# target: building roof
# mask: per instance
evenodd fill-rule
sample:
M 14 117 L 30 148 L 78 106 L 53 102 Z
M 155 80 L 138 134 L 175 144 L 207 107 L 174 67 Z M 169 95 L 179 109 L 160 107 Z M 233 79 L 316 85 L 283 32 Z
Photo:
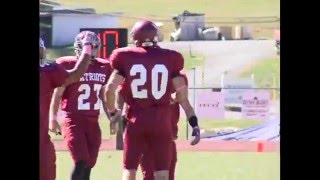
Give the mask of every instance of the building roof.
M 95 13 L 82 13 L 80 12 L 78 13 L 74 11 L 73 12 L 65 11 L 54 11 L 50 12 L 40 12 L 39 15 L 41 17 L 50 17 L 54 15 L 86 15 L 103 16 L 121 16 L 122 13 L 116 13 L 118 12 L 112 13 L 113 12 L 107 13 L 103 13 L 99 14 Z
M 51 14 L 59 14 L 57 13 L 66 14 L 96 14 L 94 9 L 58 9 L 56 10 L 52 9 L 54 10 L 40 11 L 40 15 Z

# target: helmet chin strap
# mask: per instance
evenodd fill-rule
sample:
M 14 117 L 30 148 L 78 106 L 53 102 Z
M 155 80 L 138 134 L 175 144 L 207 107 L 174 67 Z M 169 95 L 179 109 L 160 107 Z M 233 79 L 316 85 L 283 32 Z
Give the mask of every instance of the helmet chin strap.
M 144 42 L 140 44 L 142 45 L 140 46 L 145 47 L 150 47 L 154 46 L 154 42 Z
M 141 45 L 143 47 L 152 47 L 156 46 L 156 45 L 158 41 L 158 37 L 156 35 L 153 40 L 146 39 L 146 41 L 142 42 Z
M 142 43 L 136 40 L 135 43 L 137 47 L 153 47 L 157 46 L 157 43 L 154 41 L 148 41 L 142 42 Z

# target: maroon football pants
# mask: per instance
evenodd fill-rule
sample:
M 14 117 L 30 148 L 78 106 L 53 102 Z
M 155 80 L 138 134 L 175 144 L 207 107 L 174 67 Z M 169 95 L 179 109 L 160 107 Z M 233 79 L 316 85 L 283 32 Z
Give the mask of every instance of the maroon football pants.
M 56 160 L 56 156 L 54 147 L 53 143 L 49 140 L 41 143 L 40 144 L 40 180 L 55 180 L 56 176 L 56 163 L 55 165 Z
M 123 164 L 125 169 L 137 169 L 140 163 L 142 154 L 148 149 L 151 154 L 152 158 L 154 162 L 154 170 L 169 170 L 170 166 L 171 155 L 172 153 L 167 150 L 172 148 L 172 134 L 170 126 L 170 122 L 168 123 L 163 123 L 162 126 L 158 125 L 139 125 L 139 123 L 128 123 L 124 133 L 124 137 Z
M 88 167 L 93 168 L 95 165 L 97 160 L 102 137 L 101 136 L 101 132 L 99 124 L 97 119 L 93 119 L 82 117 L 74 117 L 70 118 L 64 118 L 62 125 L 62 131 L 65 141 L 73 159 L 74 163 L 81 161 L 85 161 Z
M 146 153 L 144 153 L 141 159 L 141 163 L 140 164 L 143 175 L 143 180 L 154 180 L 154 171 L 152 157 L 151 158 L 147 151 Z M 177 160 L 177 153 L 176 144 L 173 140 L 172 143 L 172 153 L 169 172 L 169 180 L 174 180 L 175 171 Z

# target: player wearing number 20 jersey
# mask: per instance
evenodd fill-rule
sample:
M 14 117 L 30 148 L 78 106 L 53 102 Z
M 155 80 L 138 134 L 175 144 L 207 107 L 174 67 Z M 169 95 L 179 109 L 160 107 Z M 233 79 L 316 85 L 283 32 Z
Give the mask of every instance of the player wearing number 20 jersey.
M 75 164 L 80 161 L 85 161 L 88 168 L 94 167 L 97 159 L 99 150 L 101 143 L 101 133 L 98 121 L 100 110 L 101 100 L 100 100 L 102 88 L 106 83 L 111 73 L 111 67 L 108 60 L 96 58 L 90 64 L 86 73 L 82 76 L 78 82 L 71 84 L 64 88 L 62 92 L 58 93 L 61 97 L 61 108 L 65 113 L 62 123 L 62 133 L 63 135 Z M 63 57 L 56 60 L 57 63 L 65 67 L 63 68 L 69 69 L 73 67 L 77 61 L 77 57 L 73 56 L 66 56 L 68 57 Z
M 180 107 L 179 103 L 174 101 L 174 99 L 173 98 L 170 105 L 171 113 L 171 119 L 173 136 L 171 153 L 172 153 L 171 157 L 169 173 L 169 180 L 174 180 L 175 178 L 175 171 L 177 160 L 177 152 L 175 140 L 178 138 L 178 123 L 180 116 Z M 143 175 L 143 180 L 154 180 L 154 173 L 152 157 L 149 156 L 150 152 L 146 151 L 143 155 L 141 161 L 141 168 Z M 188 79 L 185 73 L 181 71 L 181 77 L 183 77 L 187 85 L 188 85 Z M 120 92 L 121 94 L 121 90 L 120 88 Z
M 170 100 L 173 89 L 178 90 L 181 96 L 181 100 L 185 99 L 187 94 L 185 91 L 185 84 L 179 76 L 180 72 L 183 68 L 184 62 L 182 55 L 175 51 L 160 48 L 157 44 L 157 27 L 152 21 L 143 20 L 135 23 L 132 29 L 131 34 L 136 46 L 136 47 L 119 48 L 113 51 L 110 57 L 110 62 L 113 69 L 113 72 L 107 84 L 105 93 L 107 106 L 110 112 L 112 122 L 121 116 L 121 111 L 115 108 L 116 91 L 119 85 L 123 88 L 120 93 L 126 105 L 128 123 L 124 133 L 124 146 L 123 163 L 124 167 L 122 180 L 131 180 L 136 179 L 136 173 L 142 154 L 148 149 L 154 162 L 154 174 L 155 180 L 167 180 L 169 175 L 169 169 L 171 157 L 172 135 L 171 121 Z
M 168 149 L 171 149 L 172 143 L 172 132 L 170 104 L 170 100 L 173 89 L 171 80 L 179 75 L 180 70 L 182 70 L 184 62 L 182 55 L 175 51 L 165 49 L 155 46 L 153 47 L 139 47 L 121 48 L 114 50 L 110 58 L 111 65 L 124 80 L 121 91 L 124 101 L 128 106 L 127 113 L 128 123 L 125 131 L 124 140 L 124 168 L 128 170 L 136 170 L 140 161 L 141 155 L 146 149 L 150 149 L 155 163 L 155 171 L 168 170 L 170 165 L 171 153 Z

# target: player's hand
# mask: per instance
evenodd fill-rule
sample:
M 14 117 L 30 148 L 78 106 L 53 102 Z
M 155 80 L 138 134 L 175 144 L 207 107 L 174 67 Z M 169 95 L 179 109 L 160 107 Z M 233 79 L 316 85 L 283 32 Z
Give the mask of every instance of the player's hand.
M 116 134 L 116 133 L 118 130 L 118 124 L 121 120 L 121 110 L 115 110 L 115 112 L 111 113 L 110 114 L 110 134 L 112 135 Z
M 106 116 L 109 121 L 111 121 L 111 116 L 109 112 L 106 112 Z
M 61 127 L 58 122 L 57 120 L 50 120 L 49 127 L 49 131 L 56 134 L 57 135 L 61 135 Z
M 197 126 L 193 128 L 192 133 L 190 144 L 191 145 L 193 146 L 194 145 L 198 144 L 200 141 L 200 128 Z
M 115 135 L 117 133 L 118 129 L 118 123 L 117 122 L 113 122 L 111 120 L 109 125 L 110 127 L 110 133 L 111 135 Z
M 93 46 L 97 45 L 94 43 L 98 41 L 97 37 L 98 38 L 96 34 L 94 32 L 88 31 L 84 31 L 82 32 L 83 34 L 83 38 L 81 40 L 81 45 L 84 46 L 84 45 L 91 44 Z
M 110 121 L 113 122 L 117 122 L 121 120 L 121 110 L 117 109 L 115 111 L 110 113 Z

